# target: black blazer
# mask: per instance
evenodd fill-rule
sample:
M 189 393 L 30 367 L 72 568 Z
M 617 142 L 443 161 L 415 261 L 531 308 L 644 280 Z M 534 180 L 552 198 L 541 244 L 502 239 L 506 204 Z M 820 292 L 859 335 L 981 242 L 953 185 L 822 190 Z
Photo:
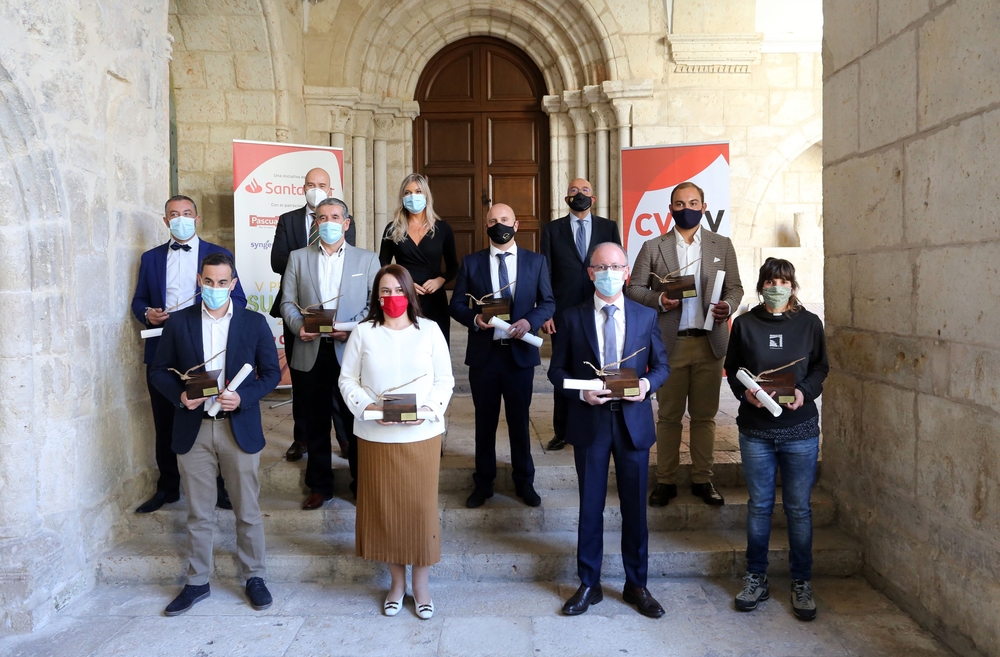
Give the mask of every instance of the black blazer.
M 305 226 L 306 205 L 298 209 L 285 213 L 279 216 L 270 256 L 270 261 L 273 272 L 283 276 L 286 269 L 291 251 L 306 247 L 308 243 L 308 237 Z M 282 294 L 279 286 L 269 313 L 273 318 L 281 318 L 280 308 L 282 300 Z M 355 247 L 355 223 L 352 219 L 345 236 L 347 243 Z
M 587 268 L 590 256 L 597 245 L 607 242 L 613 242 L 620 245 L 621 241 L 617 223 L 608 219 L 591 215 L 593 223 L 586 262 L 582 261 L 578 253 L 570 221 L 576 217 L 568 215 L 544 225 L 541 235 L 541 252 L 547 259 L 552 287 L 554 292 L 556 308 L 554 316 L 558 324 L 563 312 L 592 299 L 595 289 L 588 275 Z

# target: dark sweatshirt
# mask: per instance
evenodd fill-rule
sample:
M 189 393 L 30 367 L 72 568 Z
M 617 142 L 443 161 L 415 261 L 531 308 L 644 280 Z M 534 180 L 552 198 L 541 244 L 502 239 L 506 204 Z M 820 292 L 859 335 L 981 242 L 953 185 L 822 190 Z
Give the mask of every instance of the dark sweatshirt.
M 829 371 L 823 325 L 819 318 L 803 308 L 794 313 L 771 314 L 762 303 L 734 320 L 725 363 L 728 381 L 733 392 L 740 401 L 737 423 L 741 432 L 758 437 L 778 437 L 797 438 L 806 437 L 803 432 L 818 436 L 818 412 L 814 400 L 821 395 L 823 382 Z M 774 417 L 766 408 L 756 408 L 748 402 L 745 396 L 746 387 L 737 379 L 737 373 L 742 366 L 755 375 L 767 370 L 783 366 L 802 357 L 806 359 L 787 369 L 795 372 L 796 388 L 802 391 L 805 403 L 793 412 L 783 405 L 780 417 Z

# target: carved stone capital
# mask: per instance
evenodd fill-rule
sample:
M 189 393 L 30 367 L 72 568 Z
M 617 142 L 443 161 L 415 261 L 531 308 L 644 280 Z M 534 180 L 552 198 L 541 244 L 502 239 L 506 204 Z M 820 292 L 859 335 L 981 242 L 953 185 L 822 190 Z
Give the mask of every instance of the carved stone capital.
M 336 133 L 346 133 L 353 115 L 353 111 L 349 108 L 345 107 L 336 107 L 330 111 L 331 125 L 331 132 Z
M 569 115 L 573 123 L 576 133 L 587 133 L 589 128 L 588 111 L 586 108 L 576 107 L 568 110 Z
M 290 130 L 286 127 L 276 127 L 276 141 L 282 143 L 288 143 L 290 136 Z
M 631 115 L 632 105 L 631 101 L 617 99 L 611 100 L 611 107 L 614 114 L 615 122 L 618 128 L 631 126 Z
M 597 132 L 609 130 L 611 122 L 611 112 L 609 112 L 606 106 L 602 104 L 594 104 L 588 107 L 594 122 Z
M 373 112 L 369 110 L 355 110 L 353 119 L 354 118 L 352 134 L 357 137 L 367 137 L 372 122 Z
M 542 108 L 545 113 L 551 116 L 551 115 L 565 111 L 562 99 L 559 95 L 545 95 L 542 100 Z
M 387 141 L 394 137 L 395 120 L 393 116 L 386 114 L 378 114 L 373 117 L 374 131 L 374 139 L 378 140 Z

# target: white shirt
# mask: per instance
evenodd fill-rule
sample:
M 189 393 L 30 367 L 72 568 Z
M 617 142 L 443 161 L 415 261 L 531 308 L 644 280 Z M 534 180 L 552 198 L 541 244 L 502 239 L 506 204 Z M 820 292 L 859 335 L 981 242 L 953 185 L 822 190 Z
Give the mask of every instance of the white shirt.
M 166 293 L 164 301 L 164 310 L 168 309 L 172 312 L 194 305 L 197 286 L 199 239 L 196 234 L 184 245 L 191 246 L 190 250 L 169 248 L 177 241 L 172 238 L 168 241 L 166 272 Z
M 218 387 L 221 392 L 225 386 L 225 370 L 226 360 L 224 351 L 227 347 L 228 334 L 233 313 L 233 304 L 230 298 L 226 312 L 221 318 L 217 319 L 211 316 L 208 309 L 203 302 L 201 316 L 202 320 L 203 358 L 208 359 L 218 353 L 223 352 L 204 365 L 205 371 L 221 370 L 218 381 Z M 204 410 L 208 410 L 217 397 L 212 396 L 204 403 Z
M 497 255 L 503 253 L 508 253 L 505 262 L 508 273 L 509 290 L 512 302 L 516 286 L 517 264 L 517 247 L 516 243 L 511 243 L 510 248 L 506 251 L 501 250 L 491 243 L 489 248 L 490 258 L 490 265 L 491 279 L 493 290 L 499 290 L 501 286 L 499 276 L 499 267 L 500 259 Z M 506 332 L 499 329 L 494 329 L 494 340 L 511 337 Z M 497 294 L 493 294 L 495 299 L 503 299 L 503 291 Z
M 321 301 L 327 301 L 324 305 L 324 309 L 334 310 L 338 308 L 339 300 L 328 301 L 333 298 L 339 295 L 343 275 L 345 246 L 343 245 L 331 255 L 323 247 L 322 243 L 316 245 L 320 252 L 318 271 Z
M 688 267 L 682 271 L 679 276 L 694 275 L 696 290 L 696 296 L 681 300 L 681 316 L 678 330 L 683 331 L 689 329 L 704 329 L 705 316 L 702 304 L 701 273 L 701 254 L 702 231 L 700 227 L 694 234 L 691 245 L 687 243 L 675 227 L 674 229 L 678 268 Z

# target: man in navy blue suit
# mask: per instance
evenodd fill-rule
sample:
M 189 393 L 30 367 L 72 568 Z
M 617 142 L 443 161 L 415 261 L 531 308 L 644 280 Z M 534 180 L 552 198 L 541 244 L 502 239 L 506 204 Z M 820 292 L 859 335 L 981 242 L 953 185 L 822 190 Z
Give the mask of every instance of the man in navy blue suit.
M 246 583 L 246 593 L 252 607 L 265 610 L 273 602 L 265 584 L 264 530 L 258 499 L 259 492 L 258 465 L 265 442 L 261 424 L 260 400 L 279 384 L 281 373 L 273 337 L 264 317 L 233 302 L 229 297 L 237 284 L 233 259 L 225 253 L 213 253 L 203 259 L 198 281 L 202 287 L 202 303 L 180 311 L 167 323 L 150 372 L 152 384 L 171 404 L 174 416 L 170 448 L 176 453 L 182 482 L 188 502 L 188 583 L 164 611 L 167 616 L 179 615 L 209 595 L 209 577 L 213 569 L 213 539 L 215 520 L 216 473 L 220 468 L 229 485 L 237 526 L 237 554 Z M 179 374 L 203 366 L 207 370 L 219 369 L 218 396 L 190 399 Z M 230 392 L 225 387 L 247 363 L 256 370 Z M 218 399 L 222 411 L 213 416 L 207 412 Z
M 600 577 L 603 554 L 603 512 L 605 507 L 610 458 L 614 457 L 622 520 L 622 556 L 626 578 L 623 601 L 635 605 L 640 613 L 657 619 L 665 612 L 647 590 L 648 540 L 645 498 L 647 487 L 650 447 L 657 441 L 649 391 L 658 389 L 669 377 L 669 366 L 654 310 L 624 298 L 621 290 L 628 273 L 628 259 L 623 249 L 615 243 L 599 244 L 590 259 L 589 274 L 597 290 L 590 301 L 565 312 L 559 330 L 565 337 L 555 343 L 548 375 L 558 393 L 566 395 L 569 405 L 566 440 L 573 445 L 580 495 L 580 515 L 578 529 L 578 572 L 582 585 L 562 608 L 565 615 L 579 615 L 603 599 Z M 611 398 L 609 390 L 585 391 L 564 389 L 565 379 L 598 379 L 591 365 L 604 369 L 632 368 L 641 378 L 637 397 Z
M 450 307 L 451 316 L 469 328 L 466 361 L 475 410 L 475 458 L 474 489 L 467 501 L 468 508 L 480 507 L 493 493 L 493 485 L 496 475 L 496 435 L 502 398 L 505 407 L 511 451 L 511 460 L 516 493 L 529 506 L 538 507 L 542 500 L 533 487 L 534 467 L 530 451 L 529 417 L 534 367 L 540 364 L 539 349 L 517 338 L 538 330 L 554 314 L 555 306 L 545 257 L 525 249 L 519 249 L 514 240 L 518 224 L 512 208 L 504 204 L 494 204 L 487 215 L 486 225 L 491 247 L 465 256 L 457 278 Z M 468 293 L 477 299 L 490 297 L 510 300 L 510 333 L 494 328 L 484 321 L 478 304 L 469 301 Z
M 195 202 L 187 196 L 176 195 L 166 201 L 164 221 L 172 236 L 168 241 L 142 254 L 137 285 L 131 304 L 132 313 L 147 329 L 163 327 L 172 313 L 199 303 L 198 266 L 208 254 L 220 252 L 233 257 L 227 249 L 200 239 L 196 232 L 200 221 Z M 155 433 L 155 455 L 160 474 L 155 494 L 135 510 L 139 513 L 149 513 L 157 510 L 164 504 L 179 500 L 180 480 L 176 457 L 170 447 L 173 417 L 173 407 L 149 381 L 150 369 L 160 338 L 150 338 L 145 341 L 144 363 L 147 367 L 147 381 L 152 409 Z M 248 302 L 238 281 L 232 295 L 233 301 L 244 308 Z M 222 508 L 231 508 L 221 478 L 219 482 L 218 502 Z

